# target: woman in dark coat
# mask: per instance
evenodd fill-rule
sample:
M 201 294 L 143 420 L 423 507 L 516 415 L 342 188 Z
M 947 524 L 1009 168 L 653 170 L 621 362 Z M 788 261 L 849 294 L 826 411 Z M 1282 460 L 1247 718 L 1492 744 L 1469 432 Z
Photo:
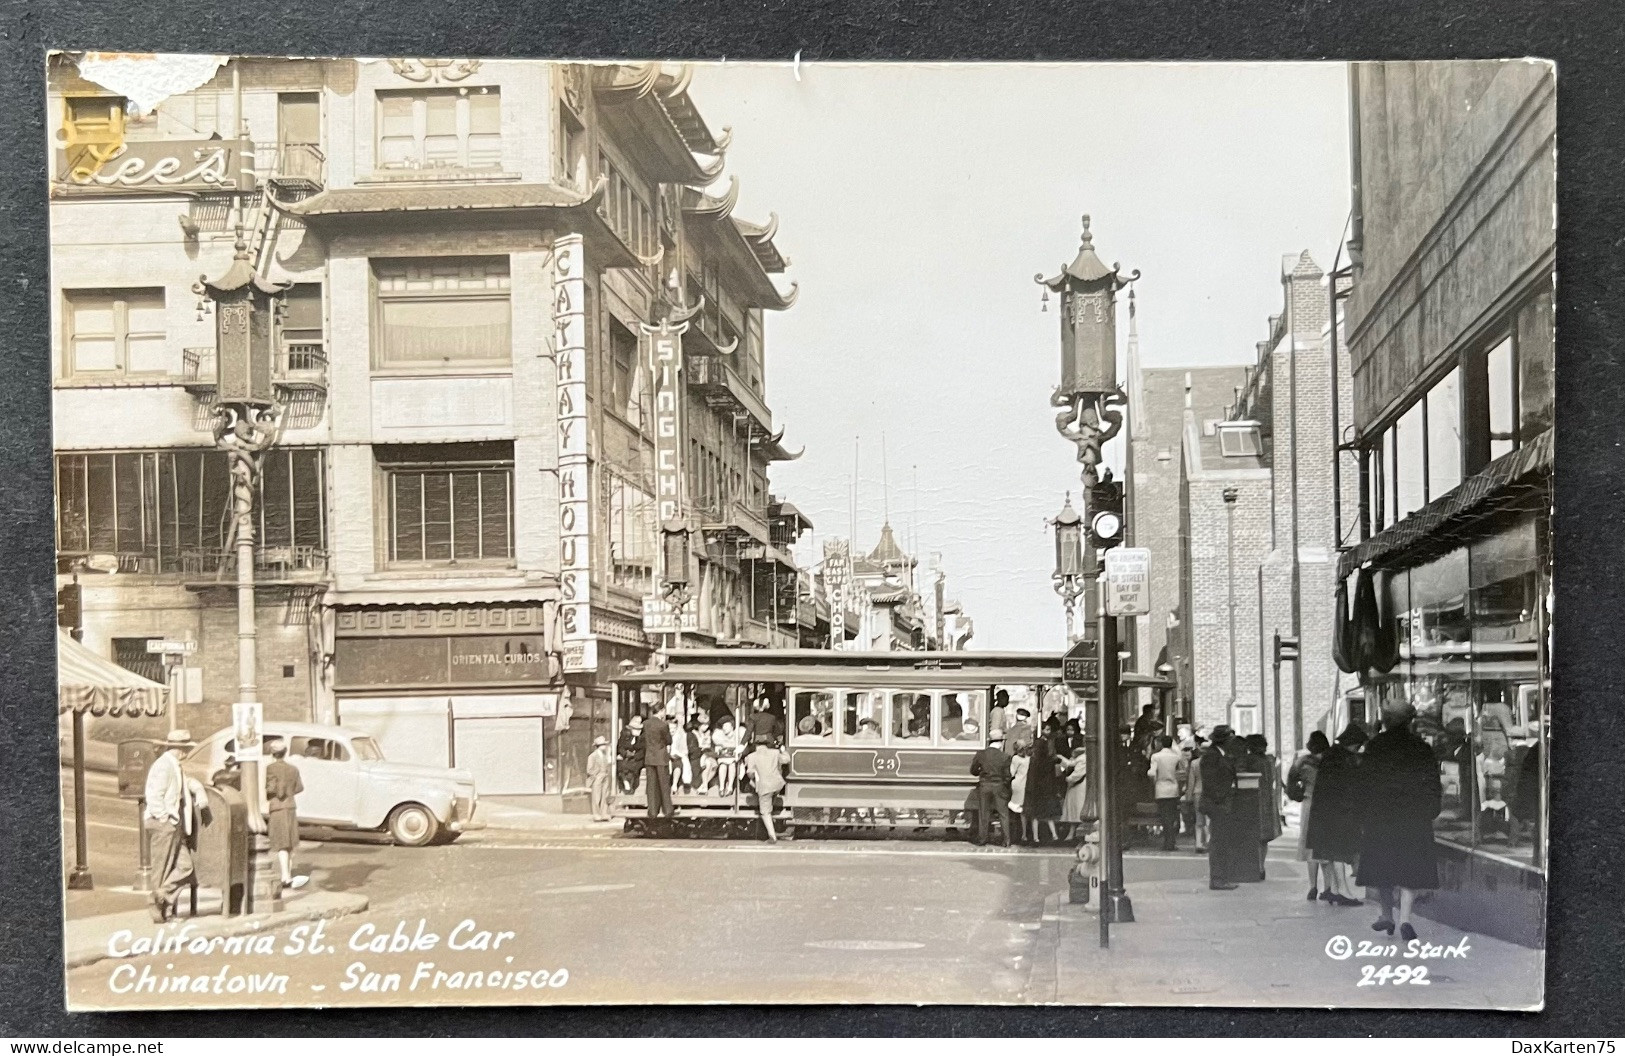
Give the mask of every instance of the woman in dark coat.
M 1062 813 L 1062 802 L 1065 792 L 1065 782 L 1062 776 L 1061 761 L 1055 754 L 1048 738 L 1041 736 L 1035 739 L 1026 778 L 1026 790 L 1022 815 L 1025 823 L 1031 823 L 1031 833 L 1034 843 L 1040 842 L 1038 827 L 1040 823 L 1048 822 L 1052 842 L 1059 842 L 1060 838 L 1056 824 Z
M 1351 722 L 1319 759 L 1315 774 L 1312 809 L 1309 813 L 1305 841 L 1311 857 L 1321 862 L 1327 885 L 1318 897 L 1337 906 L 1361 905 L 1361 900 L 1353 896 L 1347 870 L 1358 858 L 1361 838 L 1363 804 L 1359 784 L 1360 749 L 1369 739 L 1358 724 Z
M 1433 824 L 1442 806 L 1442 788 L 1437 760 L 1431 747 L 1410 729 L 1415 707 L 1403 702 L 1383 708 L 1383 730 L 1368 743 L 1362 761 L 1360 786 L 1366 803 L 1357 884 L 1378 889 L 1383 913 L 1372 929 L 1393 934 L 1395 927 L 1394 907 L 1397 893 L 1399 931 L 1407 941 L 1417 936 L 1411 921 L 1415 892 L 1439 887 Z

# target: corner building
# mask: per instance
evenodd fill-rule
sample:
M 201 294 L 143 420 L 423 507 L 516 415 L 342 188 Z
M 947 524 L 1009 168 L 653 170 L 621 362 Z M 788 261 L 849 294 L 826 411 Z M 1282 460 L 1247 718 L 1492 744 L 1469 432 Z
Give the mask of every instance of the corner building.
M 659 590 L 656 404 L 676 408 L 670 468 L 676 513 L 702 526 L 695 619 L 679 640 L 689 644 L 786 645 L 813 631 L 817 606 L 802 603 L 791 549 L 806 523 L 767 487 L 770 462 L 787 457 L 764 396 L 764 312 L 789 308 L 772 218 L 754 225 L 731 215 L 737 188 L 715 195 L 728 138 L 712 132 L 687 95 L 687 74 L 659 67 L 464 60 L 231 60 L 198 89 L 166 99 L 146 118 L 60 57 L 51 68 L 52 120 L 62 146 L 52 175 L 60 573 L 84 584 L 86 644 L 131 666 L 151 667 L 144 640 L 156 636 L 198 643 L 182 672 L 182 724 L 201 734 L 225 725 L 235 690 L 234 566 L 220 526 L 227 495 L 224 456 L 212 448 L 214 318 L 200 311 L 192 282 L 225 270 L 239 226 L 260 273 L 289 287 L 275 374 L 287 421 L 262 473 L 258 546 L 260 687 L 268 718 L 336 722 L 375 733 L 390 758 L 472 768 L 484 793 L 558 795 L 582 787 L 589 744 L 609 728 L 609 678 L 659 644 L 644 628 L 644 599 Z M 237 184 L 156 182 L 149 177 L 161 159 L 221 150 Z M 662 393 L 648 330 L 695 307 Z M 76 145 L 118 133 L 124 150 L 99 170 L 72 162 Z
M 1360 469 L 1359 542 L 1340 555 L 1337 571 L 1345 585 L 1368 576 L 1379 604 L 1375 612 L 1355 607 L 1351 625 L 1398 647 L 1378 665 L 1361 663 L 1367 722 L 1390 700 L 1408 700 L 1417 710 L 1415 729 L 1433 746 L 1446 796 L 1436 827 L 1443 887 L 1419 909 L 1460 927 L 1538 946 L 1544 941 L 1546 799 L 1550 708 L 1551 475 L 1554 416 L 1555 82 L 1549 63 L 1508 61 L 1497 63 L 1356 63 L 1351 70 L 1354 202 L 1352 287 L 1345 307 Z

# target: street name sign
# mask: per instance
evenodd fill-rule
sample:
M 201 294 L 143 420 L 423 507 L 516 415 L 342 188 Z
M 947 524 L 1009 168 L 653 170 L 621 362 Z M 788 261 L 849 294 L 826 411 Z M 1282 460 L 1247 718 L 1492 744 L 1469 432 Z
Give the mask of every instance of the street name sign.
M 1149 582 L 1151 559 L 1150 550 L 1143 548 L 1114 548 L 1105 553 L 1105 581 L 1104 600 L 1106 613 L 1111 616 L 1133 616 L 1149 614 Z
M 1097 699 L 1099 694 L 1099 659 L 1097 642 L 1081 640 L 1072 646 L 1062 657 L 1062 674 L 1064 684 L 1082 699 Z
M 158 654 L 156 653 L 190 655 L 196 651 L 197 643 L 192 641 L 149 639 L 146 642 L 146 651 L 150 654 Z

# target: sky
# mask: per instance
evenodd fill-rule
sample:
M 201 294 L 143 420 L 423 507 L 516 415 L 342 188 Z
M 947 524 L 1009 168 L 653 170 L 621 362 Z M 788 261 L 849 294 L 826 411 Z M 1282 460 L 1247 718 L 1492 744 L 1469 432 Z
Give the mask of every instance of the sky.
M 806 454 L 772 469 L 772 491 L 800 508 L 817 527 L 798 553 L 810 562 L 821 556 L 823 539 L 851 534 L 854 475 L 857 546 L 872 549 L 885 519 L 925 569 L 939 554 L 948 593 L 976 623 L 972 649 L 1052 650 L 1066 646 L 1062 607 L 1050 584 L 1055 552 L 1047 522 L 1080 487 L 1075 448 L 1057 434 L 1048 398 L 1060 375 L 1058 305 L 1043 313 L 1034 274 L 1055 275 L 1078 251 L 1081 215 L 1088 213 L 1099 257 L 1142 272 L 1136 288 L 1142 364 L 1157 367 L 1251 362 L 1281 301 L 1280 261 L 1307 249 L 1329 271 L 1348 217 L 1349 189 L 1346 72 L 1342 64 L 1138 64 L 895 66 L 728 64 L 698 67 L 690 92 L 713 130 L 733 129 L 724 175 L 740 179 L 736 217 L 758 223 L 779 215 L 778 246 L 791 260 L 779 284 L 799 283 L 799 301 L 785 313 L 766 312 L 766 390 L 786 447 Z M 1126 310 L 1119 308 L 1119 345 L 1128 333 Z

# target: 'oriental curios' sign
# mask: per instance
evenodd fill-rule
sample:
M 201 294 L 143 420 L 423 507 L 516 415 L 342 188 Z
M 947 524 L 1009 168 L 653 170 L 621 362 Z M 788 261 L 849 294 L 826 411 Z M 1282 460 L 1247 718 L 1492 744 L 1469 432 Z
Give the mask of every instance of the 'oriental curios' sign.
M 559 635 L 564 651 L 563 669 L 568 672 L 594 671 L 597 665 L 596 644 L 591 627 L 590 560 L 590 518 L 588 466 L 587 369 L 584 254 L 582 236 L 573 233 L 554 241 L 554 321 L 557 388 L 558 470 L 560 525 L 560 572 Z

